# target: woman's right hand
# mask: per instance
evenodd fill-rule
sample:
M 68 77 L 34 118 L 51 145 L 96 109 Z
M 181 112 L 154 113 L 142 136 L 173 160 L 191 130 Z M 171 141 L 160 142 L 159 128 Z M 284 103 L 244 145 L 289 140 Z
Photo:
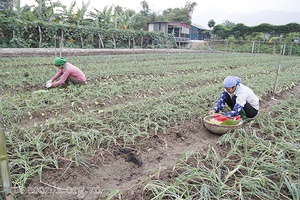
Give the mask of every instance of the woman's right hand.
M 46 88 L 48 88 L 52 87 L 52 82 L 51 84 L 50 82 L 46 84 Z

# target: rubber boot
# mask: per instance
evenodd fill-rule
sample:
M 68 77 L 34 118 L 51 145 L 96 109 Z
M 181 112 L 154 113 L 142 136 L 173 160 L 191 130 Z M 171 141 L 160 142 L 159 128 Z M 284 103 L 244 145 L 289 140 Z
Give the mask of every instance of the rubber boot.
M 242 111 L 240 113 L 241 119 L 242 117 L 243 122 L 246 122 L 248 118 L 246 117 L 246 113 L 242 108 Z

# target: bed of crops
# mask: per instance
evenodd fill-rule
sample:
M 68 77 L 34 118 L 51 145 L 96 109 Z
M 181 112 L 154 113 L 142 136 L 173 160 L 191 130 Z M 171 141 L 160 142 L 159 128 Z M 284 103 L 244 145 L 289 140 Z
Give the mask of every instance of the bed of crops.
M 234 199 L 300 199 L 300 175 L 299 91 L 289 94 L 297 88 L 300 78 L 300 57 L 257 54 L 183 52 L 172 53 L 166 52 L 147 54 L 72 56 L 66 57 L 68 61 L 77 66 L 86 74 L 88 84 L 80 87 L 74 86 L 46 89 L 44 85 L 56 72 L 53 62 L 54 57 L 0 57 L 0 112 L 3 118 L 2 123 L 6 136 L 12 182 L 16 196 L 20 199 L 59 199 Z M 277 105 L 267 109 L 262 109 L 258 117 L 240 129 L 221 137 L 207 132 L 201 123 L 201 119 L 214 105 L 222 89 L 222 80 L 229 75 L 235 75 L 241 77 L 243 83 L 251 87 L 260 98 L 262 103 L 275 102 Z M 279 64 L 281 66 L 275 90 L 277 94 L 286 94 L 282 100 L 275 99 L 279 96 L 274 93 L 274 83 Z

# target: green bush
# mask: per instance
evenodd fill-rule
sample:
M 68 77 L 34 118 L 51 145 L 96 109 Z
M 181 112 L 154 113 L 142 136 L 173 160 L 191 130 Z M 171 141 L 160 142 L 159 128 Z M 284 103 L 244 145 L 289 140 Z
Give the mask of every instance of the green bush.
M 27 44 L 23 39 L 19 38 L 14 38 L 10 40 L 9 45 L 10 48 L 27 48 L 28 46 Z

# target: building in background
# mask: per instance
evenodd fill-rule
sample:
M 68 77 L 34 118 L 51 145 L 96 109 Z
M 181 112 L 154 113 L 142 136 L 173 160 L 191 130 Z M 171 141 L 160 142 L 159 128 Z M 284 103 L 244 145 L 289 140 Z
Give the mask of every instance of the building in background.
M 207 39 L 207 34 L 206 34 L 208 30 L 196 25 L 190 25 L 186 23 L 180 22 L 151 22 L 153 23 L 148 23 L 148 31 L 161 32 L 165 33 L 174 34 L 173 35 L 178 46 L 187 48 L 189 47 L 192 40 L 203 40 Z
M 207 40 L 211 38 L 211 34 L 209 33 L 212 32 L 208 29 L 206 29 L 200 26 L 201 25 L 192 24 L 191 27 L 192 25 L 191 36 L 191 40 Z

